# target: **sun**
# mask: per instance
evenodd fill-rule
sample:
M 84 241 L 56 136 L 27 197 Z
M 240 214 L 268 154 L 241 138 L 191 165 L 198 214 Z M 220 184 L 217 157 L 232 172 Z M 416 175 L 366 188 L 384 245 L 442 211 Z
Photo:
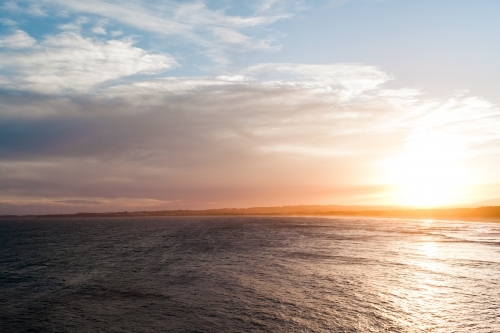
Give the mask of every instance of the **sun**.
M 461 201 L 461 191 L 467 180 L 466 174 L 460 162 L 461 151 L 456 143 L 445 137 L 434 135 L 421 135 L 413 138 L 408 143 L 404 152 L 388 160 L 385 166 L 388 182 L 394 189 L 394 200 L 396 204 L 401 205 L 426 208 L 440 206 L 452 205 Z
M 397 163 L 393 174 L 394 184 L 398 193 L 398 201 L 402 204 L 411 206 L 428 207 L 450 204 L 456 199 L 457 179 L 453 174 L 452 166 L 448 163 L 439 158 L 426 158 L 415 156 L 403 156 Z

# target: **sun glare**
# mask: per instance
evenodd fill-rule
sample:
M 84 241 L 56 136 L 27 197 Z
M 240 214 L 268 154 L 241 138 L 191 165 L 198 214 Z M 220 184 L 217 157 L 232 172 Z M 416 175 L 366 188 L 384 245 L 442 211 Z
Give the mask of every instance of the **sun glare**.
M 401 205 L 425 208 L 455 204 L 461 200 L 460 192 L 467 180 L 460 164 L 461 152 L 458 145 L 448 139 L 435 135 L 431 136 L 427 135 L 413 138 L 408 144 L 404 153 L 389 160 L 386 170 L 390 184 L 395 188 L 395 200 L 397 204 Z

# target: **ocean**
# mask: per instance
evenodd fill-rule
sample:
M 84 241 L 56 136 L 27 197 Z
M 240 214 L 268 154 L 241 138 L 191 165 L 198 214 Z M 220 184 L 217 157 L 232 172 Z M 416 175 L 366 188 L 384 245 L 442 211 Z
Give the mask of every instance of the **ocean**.
M 500 224 L 475 222 L 333 217 L 229 217 L 189 217 L 26 219 L 0 219 L 0 332 L 447 332 L 500 332 Z

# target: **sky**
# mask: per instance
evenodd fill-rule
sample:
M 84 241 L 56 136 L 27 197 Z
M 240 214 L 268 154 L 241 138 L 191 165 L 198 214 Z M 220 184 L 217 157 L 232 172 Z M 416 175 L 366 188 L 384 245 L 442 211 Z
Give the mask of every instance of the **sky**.
M 328 0 L 308 1 L 294 0 L 220 1 L 0 0 L 0 214 L 28 214 L 212 208 L 310 204 L 369 205 L 395 205 L 421 207 L 460 205 L 500 198 L 500 2 L 495 0 Z

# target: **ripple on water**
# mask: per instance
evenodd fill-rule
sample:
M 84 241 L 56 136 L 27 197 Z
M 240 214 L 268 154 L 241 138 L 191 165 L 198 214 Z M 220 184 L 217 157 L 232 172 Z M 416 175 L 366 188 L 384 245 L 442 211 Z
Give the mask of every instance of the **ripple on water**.
M 169 217 L 164 218 L 25 220 L 0 220 L 0 332 L 222 332 L 500 332 L 500 296 L 498 280 L 500 273 L 500 224 L 387 219 L 278 217 Z

